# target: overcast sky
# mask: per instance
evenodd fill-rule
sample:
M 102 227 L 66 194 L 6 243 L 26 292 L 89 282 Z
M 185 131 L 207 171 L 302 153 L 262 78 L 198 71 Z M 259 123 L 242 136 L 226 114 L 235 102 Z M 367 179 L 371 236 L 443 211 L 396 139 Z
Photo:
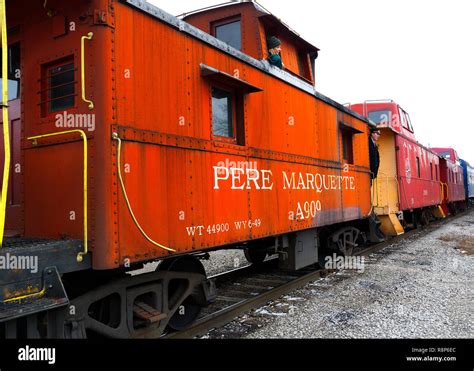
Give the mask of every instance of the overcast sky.
M 454 147 L 461 157 L 474 164 L 474 118 L 471 112 L 474 104 L 474 0 L 290 0 L 258 0 L 262 5 L 300 34 L 305 39 L 321 49 L 316 66 L 316 85 L 318 91 L 341 103 L 353 103 L 376 99 L 392 99 L 399 103 L 410 115 L 419 142 L 432 147 Z M 153 4 L 174 15 L 225 2 L 209 0 L 148 0 Z

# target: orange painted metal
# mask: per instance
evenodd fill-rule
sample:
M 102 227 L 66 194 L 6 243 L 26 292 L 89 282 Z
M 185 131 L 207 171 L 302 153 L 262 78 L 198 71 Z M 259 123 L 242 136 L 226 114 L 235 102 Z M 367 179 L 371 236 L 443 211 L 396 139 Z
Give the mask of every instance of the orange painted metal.
M 282 50 L 281 54 L 283 62 L 287 71 L 307 80 L 314 83 L 314 78 L 309 53 L 317 53 L 319 49 L 311 45 L 297 35 L 273 15 L 269 14 L 254 3 L 250 2 L 244 3 L 237 3 L 217 8 L 189 14 L 184 16 L 184 20 L 207 33 L 213 34 L 213 25 L 227 21 L 241 20 L 242 34 L 242 51 L 256 59 L 267 59 L 268 53 L 266 42 L 267 38 L 274 36 L 278 37 L 282 43 Z
M 262 39 L 260 39 L 260 32 L 265 33 L 261 27 L 258 18 L 266 13 L 256 11 L 254 3 L 243 3 L 218 8 L 192 14 L 185 14 L 183 19 L 194 26 L 209 34 L 213 33 L 213 25 L 218 22 L 225 20 L 241 20 L 242 34 L 242 51 L 246 54 L 258 59 L 263 59 L 266 52 L 264 47 L 265 39 L 264 34 Z
M 89 146 L 89 232 L 91 239 L 94 269 L 112 269 L 126 264 L 172 256 L 145 240 L 131 218 L 117 178 L 117 145 L 111 136 L 115 131 L 123 141 L 122 168 L 125 184 L 135 215 L 145 231 L 156 241 L 176 250 L 176 254 L 185 254 L 367 217 L 371 209 L 368 149 L 368 123 L 272 75 L 203 42 L 122 2 L 101 0 L 85 1 L 51 1 L 50 6 L 76 26 L 74 31 L 69 27 L 65 35 L 52 38 L 53 20 L 47 16 L 40 1 L 18 0 L 9 4 L 9 26 L 21 25 L 22 61 L 22 134 L 24 233 L 26 237 L 82 238 L 82 144 L 75 136 L 43 140 L 36 144 L 25 141 L 26 137 L 65 130 L 56 125 L 57 116 L 53 114 L 43 117 L 40 102 L 42 67 L 71 55 L 76 69 L 75 105 L 67 114 L 94 114 L 95 130 L 87 131 Z M 244 97 L 244 145 L 237 145 L 215 139 L 212 134 L 212 118 L 211 83 L 200 75 L 200 64 L 205 64 L 245 81 L 264 90 Z M 95 35 L 86 48 L 86 93 L 96 106 L 92 112 L 80 98 L 80 39 L 92 31 Z M 353 145 L 354 164 L 343 164 L 340 124 L 354 128 Z M 257 43 L 258 38 L 250 38 L 246 43 Z M 98 21 L 94 14 L 104 14 Z M 254 20 L 257 31 L 262 27 Z

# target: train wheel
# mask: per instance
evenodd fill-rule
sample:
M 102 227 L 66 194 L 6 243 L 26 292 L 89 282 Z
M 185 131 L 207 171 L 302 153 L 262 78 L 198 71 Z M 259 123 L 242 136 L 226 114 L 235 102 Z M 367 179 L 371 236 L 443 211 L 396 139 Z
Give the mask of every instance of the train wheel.
M 358 247 L 362 237 L 360 230 L 352 227 L 347 227 L 349 228 L 344 228 L 331 235 L 328 240 L 328 247 L 332 250 L 337 250 L 345 256 L 352 256 L 356 248 Z
M 186 280 L 171 280 L 168 287 L 168 307 L 171 308 L 177 307 L 168 324 L 169 328 L 176 331 L 182 331 L 189 327 L 198 317 L 201 312 L 202 308 L 206 303 L 200 292 L 194 292 L 190 295 L 180 304 L 176 302 L 182 298 L 183 293 L 187 290 L 189 282 Z M 204 267 L 199 260 L 193 257 L 187 256 L 185 257 L 164 261 L 158 268 L 160 271 L 181 272 L 201 274 L 205 277 L 206 275 Z
M 431 217 L 430 211 L 428 210 L 424 210 L 421 212 L 420 223 L 422 226 L 426 226 L 430 223 Z
M 259 249 L 255 248 L 245 248 L 244 251 L 245 256 L 248 262 L 249 262 L 255 265 L 258 265 L 262 264 L 267 256 L 267 252 L 264 250 Z

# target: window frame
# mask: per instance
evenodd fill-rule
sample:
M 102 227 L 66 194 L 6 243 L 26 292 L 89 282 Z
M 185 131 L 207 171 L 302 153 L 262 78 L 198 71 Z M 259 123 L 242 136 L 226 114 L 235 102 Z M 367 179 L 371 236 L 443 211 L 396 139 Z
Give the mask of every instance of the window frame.
M 354 141 L 356 135 L 363 134 L 363 132 L 354 127 L 350 124 L 346 123 L 343 119 L 338 119 L 338 138 L 340 157 L 342 162 L 349 165 L 355 165 L 356 156 L 354 150 L 355 145 Z M 350 138 L 350 141 L 345 141 L 345 138 Z M 346 146 L 345 143 L 349 143 L 349 146 Z
M 238 116 L 237 112 L 238 108 L 238 100 L 237 96 L 238 94 L 237 89 L 231 87 L 223 84 L 212 83 L 210 86 L 211 112 L 210 119 L 211 117 L 211 136 L 213 140 L 226 143 L 238 145 L 238 126 L 237 124 Z M 213 102 L 213 93 L 214 89 L 217 89 L 229 93 L 231 102 L 230 107 L 232 111 L 228 116 L 232 118 L 232 125 L 233 137 L 221 136 L 214 133 L 214 115 Z
M 384 112 L 388 114 L 388 118 L 387 126 L 392 126 L 391 123 L 392 111 L 389 109 L 377 109 L 375 110 L 370 111 L 367 113 L 367 117 L 372 121 L 378 125 L 383 124 L 385 124 L 386 123 L 382 121 L 376 122 L 369 116 L 374 113 Z
M 242 52 L 244 48 L 243 47 L 243 39 L 242 18 L 241 13 L 237 15 L 218 20 L 210 23 L 210 27 L 211 35 L 219 40 L 223 42 L 226 42 L 223 40 L 218 38 L 217 35 L 217 28 L 220 27 L 234 23 L 240 22 L 240 49 L 227 43 L 226 44 Z
M 421 164 L 420 157 L 416 156 L 416 161 L 415 159 L 416 164 L 417 176 L 420 180 L 421 178 Z
M 400 123 L 402 127 L 412 133 L 414 132 L 412 127 L 411 126 L 411 122 L 407 113 L 400 107 L 398 107 L 400 119 Z
M 342 152 L 341 154 L 342 160 L 346 163 L 350 165 L 354 165 L 355 164 L 354 159 L 354 132 L 351 131 L 342 127 L 340 128 L 341 138 L 341 148 Z M 347 139 L 349 140 L 344 140 Z
M 49 62 L 41 64 L 41 80 L 40 84 L 41 88 L 40 93 L 40 102 L 39 104 L 41 113 L 41 117 L 43 119 L 52 117 L 64 111 L 76 110 L 78 106 L 78 97 L 79 95 L 77 87 L 78 83 L 78 69 L 74 54 L 71 54 Z M 52 88 L 50 85 L 50 76 L 49 74 L 52 69 L 68 65 L 70 64 L 74 65 L 72 69 L 65 72 L 73 71 L 74 76 L 72 82 L 61 85 L 63 86 L 72 85 L 74 90 L 72 94 L 53 99 L 49 98 Z M 51 110 L 50 105 L 53 100 L 59 100 L 73 96 L 74 100 L 73 105 L 59 110 Z M 59 85 L 56 88 L 61 86 Z

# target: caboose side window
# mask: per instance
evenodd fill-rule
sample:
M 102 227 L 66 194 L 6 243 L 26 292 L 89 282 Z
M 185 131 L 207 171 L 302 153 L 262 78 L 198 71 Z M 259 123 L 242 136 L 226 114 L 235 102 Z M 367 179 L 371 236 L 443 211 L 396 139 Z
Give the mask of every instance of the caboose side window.
M 71 57 L 58 62 L 49 64 L 43 66 L 42 77 L 42 109 L 43 117 L 50 113 L 66 110 L 75 106 L 75 68 L 73 58 Z
M 228 44 L 236 49 L 241 50 L 242 48 L 241 25 L 240 18 L 233 18 L 235 19 L 216 22 L 211 25 L 212 34 L 218 39 Z
M 418 157 L 416 157 L 416 167 L 417 177 L 420 178 L 421 178 L 421 173 L 420 162 L 420 158 Z
M 354 164 L 353 153 L 353 133 L 348 130 L 341 130 L 342 144 L 342 154 L 343 160 L 347 162 L 349 164 Z
M 368 115 L 369 119 L 378 125 L 381 124 L 387 125 L 390 124 L 390 120 L 392 116 L 392 115 L 391 111 L 387 110 L 380 110 L 376 111 L 372 111 L 368 113 Z
M 212 89 L 212 117 L 213 135 L 219 137 L 231 139 L 235 139 L 235 95 L 230 91 L 224 90 L 220 88 L 214 87 Z

